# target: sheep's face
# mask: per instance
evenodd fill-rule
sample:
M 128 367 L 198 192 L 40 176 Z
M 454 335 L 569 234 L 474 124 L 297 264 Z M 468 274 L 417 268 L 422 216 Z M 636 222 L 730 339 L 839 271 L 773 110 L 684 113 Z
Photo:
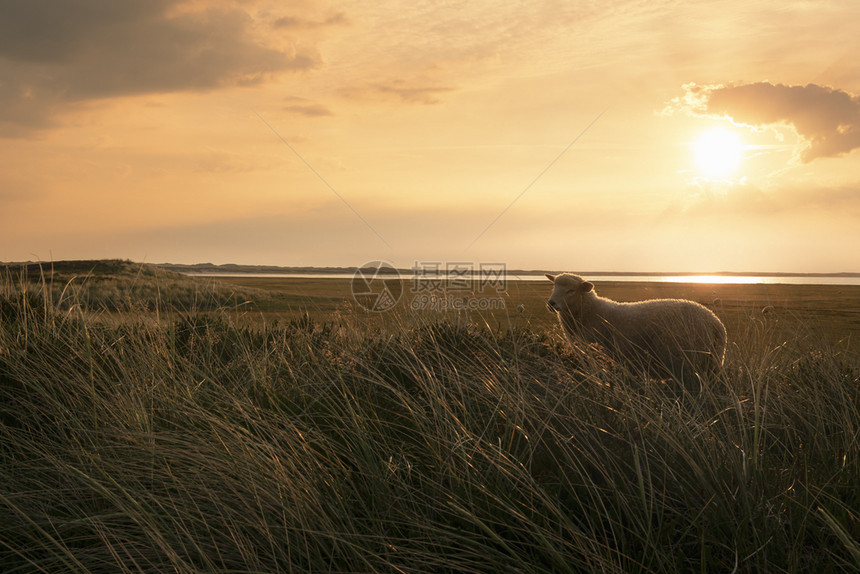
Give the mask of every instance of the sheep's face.
M 553 292 L 548 302 L 550 309 L 556 312 L 567 312 L 575 316 L 580 312 L 584 295 L 593 291 L 593 284 L 576 275 L 566 273 L 556 276 L 546 275 L 549 280 L 553 282 L 554 286 Z

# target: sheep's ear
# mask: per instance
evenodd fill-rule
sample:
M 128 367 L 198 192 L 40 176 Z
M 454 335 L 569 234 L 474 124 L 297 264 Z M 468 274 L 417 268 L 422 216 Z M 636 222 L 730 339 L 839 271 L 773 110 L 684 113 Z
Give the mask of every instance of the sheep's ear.
M 589 292 L 593 290 L 594 286 L 591 282 L 586 281 L 582 283 L 581 283 L 579 287 L 579 291 L 583 293 L 585 293 Z
M 556 281 L 555 280 L 555 276 L 554 276 L 550 274 L 545 274 L 546 277 L 552 282 Z

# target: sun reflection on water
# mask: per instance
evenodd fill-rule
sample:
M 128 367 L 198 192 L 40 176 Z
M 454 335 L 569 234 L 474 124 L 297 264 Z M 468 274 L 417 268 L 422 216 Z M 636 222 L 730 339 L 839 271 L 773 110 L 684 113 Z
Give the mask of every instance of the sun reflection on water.
M 689 276 L 662 276 L 658 281 L 663 282 L 702 283 L 727 284 L 754 284 L 770 282 L 768 277 L 752 276 L 705 275 L 691 275 Z

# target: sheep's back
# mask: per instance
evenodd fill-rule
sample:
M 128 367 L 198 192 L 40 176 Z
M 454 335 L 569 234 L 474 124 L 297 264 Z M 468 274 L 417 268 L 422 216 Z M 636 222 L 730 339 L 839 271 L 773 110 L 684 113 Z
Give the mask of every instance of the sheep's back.
M 628 359 L 660 363 L 672 369 L 677 365 L 692 364 L 699 370 L 710 370 L 722 364 L 726 341 L 725 328 L 717 317 L 705 307 L 692 301 L 671 299 L 663 299 L 631 303 L 617 303 L 606 309 L 604 320 L 604 338 Z

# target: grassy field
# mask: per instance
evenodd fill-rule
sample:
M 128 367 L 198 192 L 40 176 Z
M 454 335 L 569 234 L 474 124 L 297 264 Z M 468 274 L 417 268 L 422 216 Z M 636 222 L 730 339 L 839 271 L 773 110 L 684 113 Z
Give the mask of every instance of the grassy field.
M 681 298 L 696 301 L 712 309 L 726 325 L 731 339 L 736 339 L 750 328 L 764 329 L 787 344 L 807 343 L 828 344 L 860 353 L 860 286 L 828 285 L 653 283 L 640 282 L 612 281 L 595 283 L 600 295 L 620 301 L 634 301 L 653 298 Z M 314 319 L 325 320 L 340 312 L 359 314 L 357 318 L 374 325 L 383 325 L 397 315 L 388 313 L 362 313 L 352 299 L 349 279 L 322 278 L 222 277 L 217 282 L 231 285 L 235 288 L 269 292 L 274 296 L 258 306 L 258 319 L 266 320 L 294 318 L 298 314 L 308 313 Z M 456 318 L 496 328 L 528 327 L 540 330 L 557 329 L 557 318 L 547 310 L 546 303 L 552 290 L 549 281 L 508 280 L 505 293 L 500 294 L 491 289 L 481 292 L 458 292 L 457 296 L 492 298 L 501 297 L 504 303 L 501 309 L 447 314 Z M 414 295 L 407 280 L 398 308 L 403 313 Z M 522 304 L 522 314 L 516 311 Z
M 350 301 L 348 281 L 234 278 L 214 284 L 116 262 L 103 270 L 23 278 L 8 270 L 0 286 L 0 572 L 852 572 L 860 568 L 860 361 L 857 346 L 860 288 L 604 283 L 598 292 L 620 300 L 681 295 L 708 304 L 726 322 L 731 338 L 724 372 L 697 394 L 626 372 L 592 348 L 567 344 L 544 306 L 549 283 L 509 283 L 503 311 L 366 313 Z

